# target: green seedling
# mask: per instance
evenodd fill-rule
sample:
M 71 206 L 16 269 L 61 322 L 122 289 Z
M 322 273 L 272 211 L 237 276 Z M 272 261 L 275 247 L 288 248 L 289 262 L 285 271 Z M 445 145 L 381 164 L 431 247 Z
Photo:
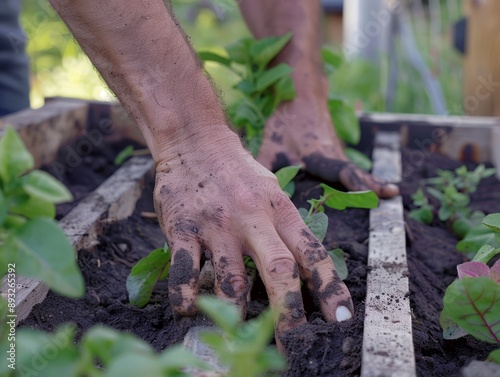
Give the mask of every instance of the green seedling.
M 0 276 L 5 275 L 9 264 L 15 264 L 15 273 L 41 280 L 57 293 L 71 297 L 81 297 L 84 293 L 84 281 L 76 263 L 74 249 L 55 220 L 55 204 L 72 200 L 72 195 L 61 183 L 44 171 L 34 170 L 34 161 L 21 139 L 14 129 L 8 126 L 0 140 Z
M 114 164 L 118 166 L 123 164 L 127 159 L 133 156 L 147 155 L 151 154 L 150 153 L 149 149 L 143 149 L 135 150 L 133 146 L 129 145 L 119 152 L 115 158 L 114 163 Z
M 466 194 L 473 194 L 477 189 L 477 187 L 482 179 L 495 175 L 496 169 L 492 168 L 485 168 L 484 164 L 479 164 L 473 171 L 469 171 L 465 165 L 461 166 L 455 170 L 455 172 L 444 170 L 438 170 L 437 177 L 427 179 L 427 183 L 443 193 L 449 186 L 453 186 L 458 192 Z
M 500 248 L 500 214 L 496 213 L 487 216 L 478 224 L 470 229 L 462 240 L 457 243 L 457 250 L 464 253 L 469 257 L 473 256 L 484 245 L 490 245 L 495 248 Z
M 202 334 L 202 340 L 214 350 L 220 362 L 229 368 L 227 376 L 236 377 L 268 376 L 272 373 L 282 372 L 286 366 L 286 362 L 274 346 L 268 346 L 273 335 L 274 325 L 274 313 L 270 310 L 263 312 L 258 318 L 242 323 L 239 309 L 233 305 L 206 296 L 198 298 L 198 307 L 213 320 L 216 325 L 222 330 L 222 334 L 212 331 Z
M 409 213 L 410 218 L 423 223 L 427 224 L 431 224 L 434 218 L 434 208 L 429 202 L 422 189 L 420 188 L 411 196 L 413 203 L 417 208 L 413 210 Z

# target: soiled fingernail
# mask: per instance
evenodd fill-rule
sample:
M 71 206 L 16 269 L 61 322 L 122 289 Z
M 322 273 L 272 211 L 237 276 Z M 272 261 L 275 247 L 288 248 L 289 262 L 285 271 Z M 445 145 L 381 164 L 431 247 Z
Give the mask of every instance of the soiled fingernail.
M 336 315 L 337 321 L 341 322 L 344 321 L 348 320 L 352 318 L 352 314 L 348 308 L 344 306 L 338 306 L 336 310 Z

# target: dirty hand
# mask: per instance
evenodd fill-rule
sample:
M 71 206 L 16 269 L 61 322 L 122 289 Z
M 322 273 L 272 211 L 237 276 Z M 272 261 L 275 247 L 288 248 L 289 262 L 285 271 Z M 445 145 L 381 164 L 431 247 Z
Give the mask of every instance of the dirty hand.
M 226 138 L 212 142 L 205 139 L 203 148 L 191 149 L 191 152 L 172 152 L 158 163 L 154 197 L 159 220 L 172 252 L 173 259 L 169 277 L 169 296 L 172 307 L 177 313 L 190 315 L 195 312 L 201 258 L 203 254 L 212 260 L 215 270 L 215 292 L 217 296 L 238 305 L 244 315 L 246 311 L 246 301 L 248 286 L 243 257 L 247 255 L 252 258 L 266 287 L 271 306 L 279 311 L 276 324 L 277 334 L 306 321 L 301 294 L 300 278 L 305 281 L 327 320 L 340 321 L 352 318 L 353 307 L 349 291 L 337 274 L 334 266 L 325 249 L 305 225 L 293 204 L 280 188 L 274 175 L 254 160 L 241 145 L 237 136 L 228 131 Z
M 293 165 L 301 165 L 306 171 L 322 180 L 331 181 L 340 181 L 347 189 L 356 191 L 373 190 L 380 198 L 390 198 L 398 194 L 400 189 L 395 185 L 386 183 L 362 170 L 352 163 L 344 153 L 341 143 L 335 133 L 334 127 L 324 98 L 311 96 L 311 99 L 298 99 L 282 104 L 266 124 L 263 143 L 257 160 L 266 167 L 274 171 L 284 166 Z

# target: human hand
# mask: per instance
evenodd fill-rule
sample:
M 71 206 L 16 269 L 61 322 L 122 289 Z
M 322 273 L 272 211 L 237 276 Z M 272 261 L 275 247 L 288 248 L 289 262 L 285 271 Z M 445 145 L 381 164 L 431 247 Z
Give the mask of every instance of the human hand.
M 390 198 L 399 194 L 399 188 L 393 184 L 388 184 L 361 169 L 351 162 L 343 152 L 343 148 L 335 132 L 325 101 L 319 100 L 308 101 L 299 99 L 282 104 L 266 124 L 264 139 L 257 159 L 263 165 L 274 172 L 282 167 L 292 165 L 302 165 L 307 172 L 325 181 L 340 181 L 347 189 L 355 191 L 372 190 L 381 198 Z
M 170 153 L 170 157 L 157 163 L 156 183 L 154 195 L 156 208 L 162 229 L 168 240 L 173 259 L 169 277 L 169 298 L 175 312 L 187 315 L 193 314 L 196 310 L 195 302 L 198 292 L 198 281 L 202 252 L 209 256 L 215 268 L 215 292 L 217 296 L 237 305 L 245 316 L 247 300 L 248 285 L 243 256 L 250 256 L 255 263 L 266 288 L 270 303 L 278 312 L 276 327 L 277 335 L 306 321 L 302 300 L 300 279 L 306 281 L 311 292 L 327 320 L 332 321 L 346 320 L 352 317 L 353 307 L 349 291 L 337 274 L 334 266 L 325 249 L 306 226 L 291 201 L 280 188 L 274 175 L 255 161 L 243 148 L 236 137 L 211 143 L 186 153 Z

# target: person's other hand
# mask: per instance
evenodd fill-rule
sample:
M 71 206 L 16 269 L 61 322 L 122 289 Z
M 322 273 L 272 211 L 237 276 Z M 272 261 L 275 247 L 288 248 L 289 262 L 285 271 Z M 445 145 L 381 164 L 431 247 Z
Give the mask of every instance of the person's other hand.
M 399 188 L 393 184 L 388 184 L 359 168 L 348 159 L 336 134 L 325 101 L 310 98 L 312 100 L 296 100 L 282 104 L 266 124 L 264 138 L 258 157 L 258 161 L 270 170 L 275 171 L 282 167 L 290 165 L 302 165 L 307 172 L 321 179 L 329 182 L 340 181 L 347 189 L 356 191 L 373 190 L 380 198 L 390 198 L 399 194 Z

